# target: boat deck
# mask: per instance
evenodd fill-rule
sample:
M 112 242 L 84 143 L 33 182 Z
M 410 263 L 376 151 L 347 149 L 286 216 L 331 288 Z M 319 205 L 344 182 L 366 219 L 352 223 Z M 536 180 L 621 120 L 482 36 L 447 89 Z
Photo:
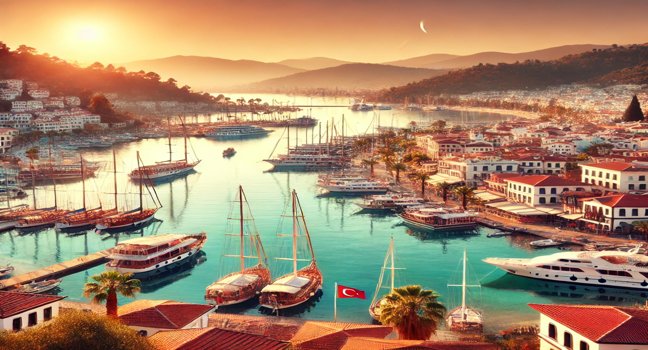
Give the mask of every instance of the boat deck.
M 51 278 L 58 278 L 105 263 L 108 260 L 109 250 L 105 250 L 76 258 L 63 262 L 26 273 L 22 274 L 6 279 L 0 280 L 0 289 L 6 289 L 16 285 L 23 284 L 28 282 L 45 280 Z

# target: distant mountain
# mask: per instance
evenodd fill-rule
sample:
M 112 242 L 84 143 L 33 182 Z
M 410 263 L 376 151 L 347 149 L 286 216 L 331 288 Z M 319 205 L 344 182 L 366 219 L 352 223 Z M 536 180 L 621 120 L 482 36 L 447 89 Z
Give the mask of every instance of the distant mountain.
M 392 101 L 401 101 L 407 98 L 414 99 L 429 95 L 470 93 L 479 91 L 525 89 L 539 89 L 563 84 L 580 83 L 597 83 L 606 85 L 632 83 L 636 83 L 638 79 L 645 81 L 648 59 L 648 44 L 607 48 L 602 50 L 597 49 L 579 54 L 566 56 L 560 59 L 549 61 L 529 61 L 511 64 L 480 64 L 470 68 L 453 71 L 443 75 L 383 91 L 377 98 L 381 100 Z
M 584 44 L 580 45 L 568 45 L 527 52 L 517 53 L 491 52 L 482 52 L 474 54 L 462 56 L 443 54 L 434 54 L 386 63 L 402 66 L 435 69 L 454 69 L 470 67 L 481 63 L 486 64 L 508 63 L 523 62 L 527 60 L 534 60 L 547 61 L 557 59 L 567 55 L 583 53 L 595 49 L 604 49 L 610 47 L 609 45 L 599 45 Z M 445 55 L 450 57 L 443 58 Z
M 188 85 L 197 90 L 214 91 L 226 89 L 229 87 L 288 75 L 303 71 L 304 70 L 276 63 L 267 63 L 250 60 L 230 60 L 210 57 L 190 56 L 173 56 L 165 58 L 137 61 L 123 64 L 129 70 L 136 71 L 143 70 L 156 72 L 165 79 L 172 77 L 177 80 L 179 85 Z
M 313 70 L 333 67 L 351 63 L 352 62 L 345 61 L 324 57 L 311 57 L 313 58 L 297 59 L 287 59 L 276 63 L 283 65 L 304 70 Z
M 415 81 L 436 76 L 446 72 L 427 69 L 400 67 L 388 65 L 359 63 L 352 63 L 339 66 L 297 73 L 284 77 L 271 79 L 244 86 L 245 90 L 258 91 L 284 91 L 306 89 L 313 89 L 370 90 L 384 88 L 390 86 L 404 84 Z

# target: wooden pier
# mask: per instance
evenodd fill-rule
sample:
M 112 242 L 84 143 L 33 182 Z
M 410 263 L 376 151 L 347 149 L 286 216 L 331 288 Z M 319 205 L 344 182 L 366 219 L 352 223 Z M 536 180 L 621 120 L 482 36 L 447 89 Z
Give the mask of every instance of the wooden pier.
M 52 278 L 58 278 L 96 266 L 108 261 L 107 256 L 111 253 L 108 249 L 91 254 L 75 258 L 70 260 L 46 267 L 30 272 L 19 275 L 6 279 L 0 280 L 0 289 L 6 289 L 14 287 L 14 286 L 35 281 L 40 281 Z

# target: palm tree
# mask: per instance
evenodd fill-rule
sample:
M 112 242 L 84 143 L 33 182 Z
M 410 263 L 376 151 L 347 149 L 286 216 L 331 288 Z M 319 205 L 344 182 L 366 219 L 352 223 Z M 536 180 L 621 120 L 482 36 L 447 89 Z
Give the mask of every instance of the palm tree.
M 437 190 L 442 192 L 442 197 L 444 202 L 446 202 L 447 201 L 448 193 L 452 185 L 444 181 L 444 182 L 437 184 L 436 187 Z
M 89 282 L 85 284 L 83 293 L 86 298 L 92 298 L 92 302 L 99 303 L 106 301 L 106 307 L 107 315 L 115 318 L 118 316 L 117 293 L 127 297 L 134 297 L 141 289 L 140 279 L 132 279 L 132 273 L 120 273 L 116 271 L 107 271 L 91 277 L 95 282 Z
M 425 196 L 425 186 L 426 182 L 429 178 L 429 176 L 426 172 L 422 171 L 418 171 L 420 172 L 415 172 L 410 174 L 410 178 L 414 180 L 415 181 L 421 181 L 421 192 L 423 199 Z
M 645 238 L 648 238 L 648 221 L 633 221 L 632 224 L 635 230 L 643 234 Z
M 392 164 L 392 170 L 393 168 L 396 172 L 395 179 L 397 183 L 400 182 L 400 172 L 403 171 L 407 170 L 407 165 L 404 163 L 400 161 L 395 162 L 397 163 Z
M 454 193 L 460 197 L 461 197 L 462 201 L 462 205 L 463 209 L 467 209 L 468 200 L 472 198 L 474 195 L 474 191 L 471 187 L 465 186 L 461 186 L 454 189 Z
M 427 340 L 430 336 L 436 332 L 438 323 L 444 316 L 446 309 L 438 300 L 439 294 L 432 290 L 424 290 L 421 286 L 415 285 L 396 288 L 389 294 L 385 296 L 385 304 L 381 307 L 380 322 L 396 328 L 400 339 L 409 340 Z
M 367 165 L 370 167 L 370 173 L 372 177 L 374 174 L 374 166 L 379 162 L 374 158 L 367 158 L 369 159 L 364 159 L 362 160 L 362 164 Z

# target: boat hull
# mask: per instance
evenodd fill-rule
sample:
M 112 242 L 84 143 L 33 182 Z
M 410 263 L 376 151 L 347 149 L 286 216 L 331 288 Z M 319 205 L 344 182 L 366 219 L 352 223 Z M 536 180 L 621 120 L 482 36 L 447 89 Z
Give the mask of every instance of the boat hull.
M 441 231 L 451 231 L 458 230 L 458 231 L 476 228 L 477 222 L 459 224 L 443 226 L 434 226 L 407 219 L 400 216 L 404 224 L 410 227 L 423 230 L 436 232 Z
M 192 262 L 200 249 L 202 245 L 194 248 L 186 253 L 173 257 L 170 259 L 145 269 L 132 269 L 106 266 L 106 271 L 116 271 L 122 273 L 131 273 L 133 274 L 132 278 L 143 280 L 150 279 L 169 273 L 187 264 Z
M 100 223 L 95 226 L 96 230 L 104 232 L 113 233 L 134 230 L 141 228 L 149 224 L 154 218 L 155 211 L 151 215 L 138 221 L 121 225 L 109 226 Z
M 6 221 L 0 223 L 0 232 L 3 232 L 11 230 L 15 228 L 17 223 L 17 221 Z
M 177 169 L 171 169 L 163 171 L 153 174 L 148 174 L 143 177 L 142 180 L 147 181 L 161 181 L 179 177 L 184 176 L 195 171 L 194 169 L 198 164 L 198 162 L 191 164 L 189 164 L 185 167 Z M 132 180 L 139 181 L 141 177 L 137 174 L 129 174 L 129 176 Z

